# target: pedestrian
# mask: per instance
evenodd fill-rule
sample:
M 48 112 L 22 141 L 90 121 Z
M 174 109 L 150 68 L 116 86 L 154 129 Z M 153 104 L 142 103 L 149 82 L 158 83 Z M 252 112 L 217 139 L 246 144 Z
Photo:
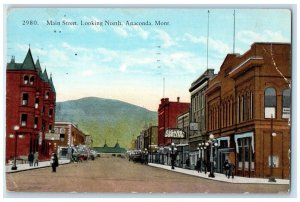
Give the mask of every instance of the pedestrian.
M 34 155 L 34 161 L 33 159 L 34 163 L 34 167 L 35 165 L 38 166 L 38 160 L 39 162 L 38 158 L 39 156 L 38 152 L 35 152 Z
M 56 172 L 56 167 L 58 167 L 58 159 L 56 153 L 52 153 L 51 160 L 50 161 L 52 169 L 52 172 Z
M 229 174 L 230 169 L 229 171 L 230 167 L 230 165 L 227 159 L 226 159 L 223 164 L 223 168 L 225 172 L 225 176 L 229 178 L 230 176 L 230 172 Z
M 32 152 L 30 152 L 28 156 L 28 160 L 29 164 L 30 167 L 34 165 L 33 164 L 34 156 Z
M 196 166 L 196 170 L 197 168 L 198 173 L 201 172 L 201 161 L 200 157 L 197 161 Z
M 228 177 L 229 179 L 231 175 L 232 179 L 234 178 L 234 173 L 235 165 L 232 163 L 230 163 L 229 166 L 229 172 Z
M 188 169 L 190 165 L 190 161 L 188 157 L 186 160 L 186 166 Z

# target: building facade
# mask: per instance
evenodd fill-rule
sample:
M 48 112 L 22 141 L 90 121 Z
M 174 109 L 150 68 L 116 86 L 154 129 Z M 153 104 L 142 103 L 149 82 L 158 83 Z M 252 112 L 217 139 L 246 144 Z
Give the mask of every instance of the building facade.
M 49 145 L 53 151 L 63 156 L 67 155 L 67 153 L 70 153 L 70 148 L 74 146 L 81 145 L 86 145 L 86 139 L 87 135 L 83 132 L 74 124 L 70 122 L 55 122 L 54 129 L 54 133 L 47 133 L 46 135 L 46 139 L 50 141 L 51 144 Z
M 50 141 L 45 138 L 45 134 L 53 131 L 55 119 L 55 112 L 56 94 L 52 79 L 52 77 L 48 77 L 46 68 L 43 73 L 38 59 L 35 64 L 29 47 L 29 49 L 23 63 L 16 63 L 14 56 L 7 65 L 6 74 L 6 135 L 6 163 L 10 160 L 14 159 L 16 151 L 16 159 L 26 159 L 29 153 L 39 152 L 39 159 L 48 159 L 52 152 L 49 146 Z
M 208 86 L 208 81 L 215 76 L 214 69 L 207 69 L 200 77 L 191 84 L 189 91 L 191 95 L 190 118 L 189 148 L 190 154 L 190 158 L 191 166 L 194 167 L 199 157 L 199 152 L 201 156 L 205 151 L 199 151 L 199 144 L 204 143 L 207 139 L 206 116 L 206 100 L 205 93 Z
M 207 134 L 213 134 L 218 142 L 218 148 L 215 152 L 216 167 L 218 172 L 222 172 L 222 165 L 225 159 L 227 159 L 236 166 L 235 173 L 240 176 L 251 177 L 260 177 L 265 178 L 273 176 L 280 178 L 289 178 L 290 174 L 290 162 L 289 158 L 290 146 L 290 128 L 289 124 L 290 112 L 291 51 L 290 44 L 270 43 L 254 43 L 248 51 L 243 55 L 233 54 L 228 54 L 223 63 L 217 76 L 210 81 L 206 92 L 207 106 L 206 116 L 207 124 Z
M 179 115 L 177 118 L 177 128 L 182 130 L 185 134 L 185 137 L 183 138 L 177 139 L 173 139 L 172 142 L 174 142 L 176 146 L 177 150 L 176 162 L 177 166 L 181 167 L 185 167 L 185 163 L 186 161 L 189 157 L 189 145 L 190 127 L 189 129 L 190 123 L 190 118 L 189 111 Z
M 176 128 L 177 126 L 177 116 L 189 110 L 190 103 L 186 103 L 180 102 L 180 98 L 178 97 L 176 102 L 171 102 L 170 103 L 169 98 L 162 98 L 158 110 L 158 147 L 160 162 L 162 163 L 166 163 L 169 161 L 168 156 L 168 152 L 169 150 L 168 145 L 170 145 L 173 139 L 169 138 L 165 138 L 165 131 L 169 128 Z

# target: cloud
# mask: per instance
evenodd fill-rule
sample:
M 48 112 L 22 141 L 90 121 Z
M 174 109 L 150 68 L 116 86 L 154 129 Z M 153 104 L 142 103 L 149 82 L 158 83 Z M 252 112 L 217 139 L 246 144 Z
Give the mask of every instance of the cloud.
M 149 35 L 150 34 L 139 26 L 135 25 L 136 26 L 132 26 L 133 30 L 137 33 L 137 35 L 143 38 L 143 39 L 147 39 Z
M 209 40 L 208 45 L 209 50 L 212 50 L 217 52 L 223 55 L 228 53 L 232 51 L 231 50 L 229 46 L 225 43 L 223 41 L 214 39 L 210 37 Z M 196 37 L 188 33 L 185 33 L 183 39 L 184 40 L 190 41 L 191 43 L 198 44 L 202 44 L 207 45 L 207 37 L 202 36 Z
M 167 32 L 160 30 L 156 30 L 156 31 L 158 34 L 158 39 L 159 37 L 162 41 L 163 42 L 162 47 L 167 48 L 171 47 L 172 46 L 177 45 L 175 41 L 173 40 L 172 39 Z
M 121 27 L 123 26 L 114 26 L 113 29 L 114 32 L 120 36 L 125 38 L 129 36 L 128 31 L 127 31 L 125 26 Z
M 127 64 L 121 64 L 120 68 L 118 69 L 122 72 L 125 72 L 127 69 Z
M 80 75 L 85 77 L 89 77 L 94 75 L 94 72 L 91 70 L 88 70 L 81 72 Z
M 278 31 L 276 32 L 268 30 L 264 30 L 262 33 L 258 33 L 253 31 L 248 30 L 244 30 L 237 33 L 237 40 L 248 45 L 250 45 L 255 42 L 290 42 L 290 39 L 283 37 L 283 35 Z

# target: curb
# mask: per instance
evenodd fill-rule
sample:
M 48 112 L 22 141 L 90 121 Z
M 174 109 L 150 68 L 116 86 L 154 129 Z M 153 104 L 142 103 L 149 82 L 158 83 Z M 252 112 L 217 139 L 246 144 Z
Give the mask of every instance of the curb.
M 198 177 L 205 179 L 222 182 L 226 183 L 243 184 L 252 184 L 281 185 L 290 185 L 290 180 L 284 179 L 279 179 L 278 178 L 276 182 L 269 182 L 267 178 L 248 178 L 244 177 L 236 176 L 233 178 L 228 178 L 224 176 L 226 175 L 219 173 L 215 173 L 215 177 L 214 178 L 210 177 L 208 177 L 209 172 L 207 172 L 206 176 L 203 172 L 199 173 L 195 170 L 189 170 L 177 167 L 176 166 L 174 170 L 172 170 L 170 166 L 158 164 L 150 163 L 147 165 L 157 168 L 179 173 L 193 176 Z

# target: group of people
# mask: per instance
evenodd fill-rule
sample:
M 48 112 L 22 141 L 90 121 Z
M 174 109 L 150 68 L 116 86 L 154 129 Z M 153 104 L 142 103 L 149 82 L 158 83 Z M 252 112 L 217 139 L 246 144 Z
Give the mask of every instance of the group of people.
M 39 160 L 39 156 L 38 152 L 32 153 L 33 152 L 29 153 L 28 158 L 29 165 L 30 167 L 33 166 L 38 166 Z M 58 158 L 56 153 L 52 153 L 51 157 L 50 162 L 52 168 L 52 172 L 56 172 L 56 168 L 57 168 L 59 164 L 58 162 Z
M 223 164 L 223 171 L 225 172 L 225 176 L 229 178 L 231 177 L 234 178 L 234 168 L 235 168 L 234 164 L 230 163 L 228 163 L 230 162 L 226 159 Z M 207 172 L 207 168 L 208 166 L 206 161 L 204 160 L 198 159 L 197 163 L 196 164 L 196 168 L 198 172 L 202 172 L 204 169 L 205 175 Z
M 28 156 L 28 160 L 30 168 L 32 166 L 38 166 L 39 161 L 38 158 L 39 155 L 38 152 L 33 153 L 31 152 Z
M 229 178 L 230 178 L 230 175 L 233 179 L 234 177 L 234 168 L 235 168 L 234 164 L 230 163 L 228 163 L 230 162 L 226 159 L 223 164 L 223 168 L 225 172 L 225 176 Z
M 196 164 L 196 168 L 198 172 L 202 172 L 204 169 L 205 175 L 207 172 L 207 164 L 205 160 L 202 160 L 201 158 L 197 160 Z

